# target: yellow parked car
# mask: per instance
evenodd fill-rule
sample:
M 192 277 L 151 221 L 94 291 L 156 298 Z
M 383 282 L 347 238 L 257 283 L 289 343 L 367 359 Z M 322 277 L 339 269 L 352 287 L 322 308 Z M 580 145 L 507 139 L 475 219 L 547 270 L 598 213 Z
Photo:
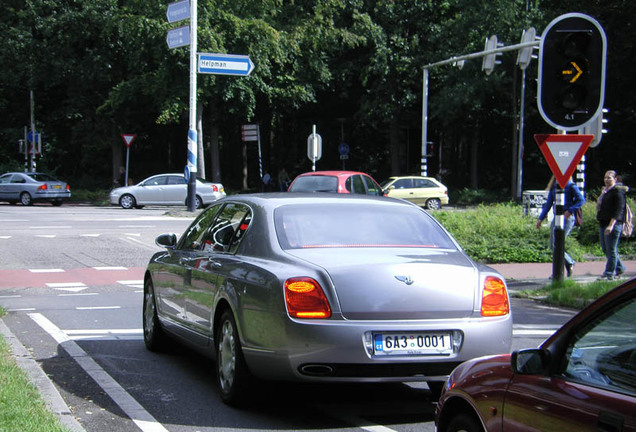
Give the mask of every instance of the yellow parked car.
M 447 205 L 449 202 L 447 187 L 434 178 L 430 177 L 411 176 L 391 177 L 381 184 L 384 195 L 389 197 L 403 199 L 410 201 L 429 210 L 440 209 L 442 205 Z

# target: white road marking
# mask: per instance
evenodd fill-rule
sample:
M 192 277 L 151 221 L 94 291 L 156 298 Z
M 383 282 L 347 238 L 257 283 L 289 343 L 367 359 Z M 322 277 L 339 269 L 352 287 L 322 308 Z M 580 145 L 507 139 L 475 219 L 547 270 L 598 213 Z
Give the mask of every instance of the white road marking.
M 132 286 L 142 285 L 143 287 L 143 280 L 119 280 L 121 281 L 117 281 L 117 283 L 125 285 L 134 285 Z
M 19 312 L 30 311 L 34 311 L 37 309 L 35 308 L 18 308 L 14 309 L 8 309 L 9 312 Z
M 99 340 L 103 341 L 122 340 L 143 340 L 143 329 L 110 329 L 88 330 L 64 330 L 64 333 L 74 340 Z
M 63 269 L 29 269 L 29 272 L 34 273 L 56 273 L 65 272 L 65 270 Z
M 28 316 L 44 329 L 111 398 L 132 420 L 143 432 L 168 432 L 168 430 L 164 427 L 148 412 L 114 379 L 91 357 L 74 341 L 66 334 L 45 317 L 38 313 L 33 313 Z
M 60 297 L 81 296 L 93 296 L 100 295 L 97 293 L 81 293 L 77 292 L 79 293 L 73 293 L 67 294 L 63 293 L 57 295 Z
M 0 236 L 0 239 L 9 239 L 13 236 Z
M 85 284 L 81 282 L 60 282 L 56 283 L 46 283 L 47 286 L 51 288 L 59 288 L 78 287 L 82 287 L 86 288 Z
M 30 226 L 29 229 L 68 229 L 72 228 L 72 226 Z
M 0 299 L 16 298 L 20 298 L 23 296 L 19 295 L 6 295 L 4 296 L 0 296 Z
M 96 270 L 100 271 L 119 270 L 127 270 L 127 267 L 119 266 L 112 266 L 108 267 L 92 267 Z
M 35 237 L 44 238 L 56 238 L 56 235 L 35 235 Z
M 102 234 L 97 234 L 98 233 L 94 234 L 80 234 L 80 237 L 98 237 Z
M 117 309 L 121 309 L 121 306 L 93 306 L 91 307 L 76 307 L 76 310 L 98 310 Z
M 124 233 L 124 235 L 129 236 L 140 237 L 141 235 L 141 233 Z

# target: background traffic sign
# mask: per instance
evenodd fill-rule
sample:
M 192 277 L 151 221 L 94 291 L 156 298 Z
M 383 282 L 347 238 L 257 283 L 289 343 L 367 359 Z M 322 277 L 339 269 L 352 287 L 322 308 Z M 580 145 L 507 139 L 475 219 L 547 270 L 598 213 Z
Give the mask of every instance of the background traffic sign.
M 198 72 L 201 73 L 228 75 L 248 76 L 254 68 L 254 65 L 248 56 L 242 55 L 207 53 L 198 53 Z
M 121 134 L 121 136 L 124 141 L 127 148 L 129 148 L 136 137 L 136 134 Z
M 166 15 L 169 23 L 173 23 L 179 21 L 190 18 L 190 5 L 189 0 L 184 0 L 168 4 Z
M 573 174 L 578 164 L 588 148 L 594 137 L 593 135 L 562 134 L 538 135 L 533 136 L 559 184 L 564 189 Z
M 167 34 L 166 40 L 167 44 L 170 49 L 190 45 L 190 27 L 188 26 L 184 26 L 169 30 Z

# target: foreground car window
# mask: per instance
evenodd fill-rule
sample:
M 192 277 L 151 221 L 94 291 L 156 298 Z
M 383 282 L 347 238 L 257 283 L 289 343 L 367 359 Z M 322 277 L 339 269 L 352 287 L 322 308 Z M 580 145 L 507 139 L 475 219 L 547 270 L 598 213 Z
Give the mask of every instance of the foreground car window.
M 300 206 L 284 206 L 276 210 L 275 215 L 276 233 L 282 249 L 352 247 L 407 247 L 457 249 L 451 239 L 436 223 L 432 218 L 417 208 L 408 206 L 398 209 L 394 207 L 386 208 L 379 206 L 346 206 L 335 204 L 318 206 L 309 204 Z
M 234 253 L 236 249 L 251 221 L 251 212 L 249 208 L 243 205 L 230 203 L 224 206 L 203 238 L 201 248 L 206 251 L 227 252 Z
M 627 393 L 636 396 L 636 323 L 633 318 L 636 314 L 636 298 L 616 307 L 591 323 L 575 335 L 573 343 L 568 347 L 566 358 L 566 369 L 562 375 L 573 380 L 623 393 Z

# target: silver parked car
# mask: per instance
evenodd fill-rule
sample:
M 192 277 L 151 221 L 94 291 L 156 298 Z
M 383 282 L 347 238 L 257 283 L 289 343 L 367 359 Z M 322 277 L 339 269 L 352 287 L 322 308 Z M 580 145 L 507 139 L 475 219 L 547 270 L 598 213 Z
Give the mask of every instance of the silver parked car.
M 110 204 L 119 205 L 125 209 L 136 208 L 141 208 L 146 205 L 187 205 L 187 184 L 183 174 L 161 174 L 152 176 L 135 185 L 116 188 L 110 191 Z M 196 189 L 195 208 L 202 208 L 226 196 L 223 185 L 200 178 L 196 179 Z
M 230 405 L 240 403 L 252 378 L 315 382 L 393 382 L 426 381 L 433 392 L 439 392 L 451 371 L 463 361 L 490 353 L 510 352 L 512 324 L 506 281 L 495 270 L 472 261 L 443 227 L 424 210 L 407 201 L 361 195 L 269 193 L 226 197 L 200 214 L 178 240 L 175 234 L 161 234 L 155 242 L 166 249 L 151 257 L 144 279 L 143 324 L 145 345 L 152 351 L 167 346 L 167 334 L 216 358 L 216 369 L 222 400 Z
M 71 192 L 69 184 L 59 180 L 48 174 L 36 172 L 9 172 L 0 176 L 0 201 L 6 201 L 12 204 L 19 202 L 23 205 L 29 206 L 36 202 L 46 201 L 55 206 L 63 205 L 63 201 L 71 197 Z

